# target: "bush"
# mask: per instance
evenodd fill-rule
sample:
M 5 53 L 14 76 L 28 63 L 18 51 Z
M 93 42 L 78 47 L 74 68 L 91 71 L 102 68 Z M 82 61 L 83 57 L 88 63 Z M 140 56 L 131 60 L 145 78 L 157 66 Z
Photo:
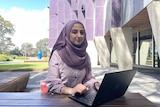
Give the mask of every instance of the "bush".
M 43 57 L 43 60 L 48 61 L 49 59 L 49 57 Z
M 12 61 L 14 59 L 12 57 L 2 54 L 0 54 L 0 61 Z
M 16 55 L 12 55 L 10 56 L 14 59 L 16 59 L 17 56 Z

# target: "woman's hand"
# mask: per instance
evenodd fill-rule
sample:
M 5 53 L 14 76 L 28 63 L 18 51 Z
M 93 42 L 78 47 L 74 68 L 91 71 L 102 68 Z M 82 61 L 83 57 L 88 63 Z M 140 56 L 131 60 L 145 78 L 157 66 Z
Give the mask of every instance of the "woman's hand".
M 94 84 L 94 88 L 97 90 L 99 90 L 100 84 L 99 82 L 95 82 Z
M 88 90 L 89 90 L 89 88 L 82 84 L 77 84 L 74 88 L 66 87 L 62 87 L 61 90 L 61 94 L 75 94 L 77 92 L 81 94 L 82 94 Z
M 89 90 L 89 88 L 82 84 L 78 84 L 72 89 L 74 90 L 72 94 L 76 93 L 77 92 L 81 94 L 82 94 L 88 90 Z

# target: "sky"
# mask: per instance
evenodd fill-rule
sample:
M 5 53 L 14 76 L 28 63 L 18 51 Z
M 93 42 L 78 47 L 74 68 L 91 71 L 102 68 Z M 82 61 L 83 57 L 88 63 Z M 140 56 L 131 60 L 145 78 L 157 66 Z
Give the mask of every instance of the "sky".
M 49 7 L 48 9 L 49 4 L 49 0 L 0 0 L 0 14 L 4 19 L 9 21 L 13 24 L 15 28 L 15 32 L 13 36 L 8 36 L 12 38 L 12 42 L 17 46 L 20 48 L 21 48 L 22 43 L 30 43 L 35 47 L 36 44 L 40 39 L 49 38 Z

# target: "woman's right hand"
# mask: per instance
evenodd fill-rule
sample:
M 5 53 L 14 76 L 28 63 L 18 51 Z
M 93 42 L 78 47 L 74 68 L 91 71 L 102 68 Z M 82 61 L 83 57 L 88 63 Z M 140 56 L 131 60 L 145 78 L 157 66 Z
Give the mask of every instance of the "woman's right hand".
M 89 88 L 82 84 L 77 84 L 73 89 L 73 94 L 77 92 L 81 94 L 82 94 L 88 90 L 89 90 Z
M 61 94 L 74 94 L 78 92 L 78 93 L 82 94 L 88 90 L 89 90 L 89 88 L 82 84 L 77 84 L 76 86 L 72 88 L 68 87 L 62 87 L 61 90 Z

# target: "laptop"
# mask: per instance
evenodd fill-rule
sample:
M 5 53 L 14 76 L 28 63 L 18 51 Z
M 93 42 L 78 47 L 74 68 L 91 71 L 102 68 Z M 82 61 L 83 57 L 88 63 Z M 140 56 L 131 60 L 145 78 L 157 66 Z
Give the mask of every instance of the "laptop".
M 120 97 L 124 95 L 130 84 L 136 72 L 135 70 L 125 70 L 123 71 L 118 71 L 110 73 L 105 73 L 105 74 L 99 89 L 97 92 L 97 90 L 93 88 L 81 95 L 69 95 L 69 99 L 70 98 L 75 101 L 87 106 L 97 106 L 107 102 L 115 99 Z

